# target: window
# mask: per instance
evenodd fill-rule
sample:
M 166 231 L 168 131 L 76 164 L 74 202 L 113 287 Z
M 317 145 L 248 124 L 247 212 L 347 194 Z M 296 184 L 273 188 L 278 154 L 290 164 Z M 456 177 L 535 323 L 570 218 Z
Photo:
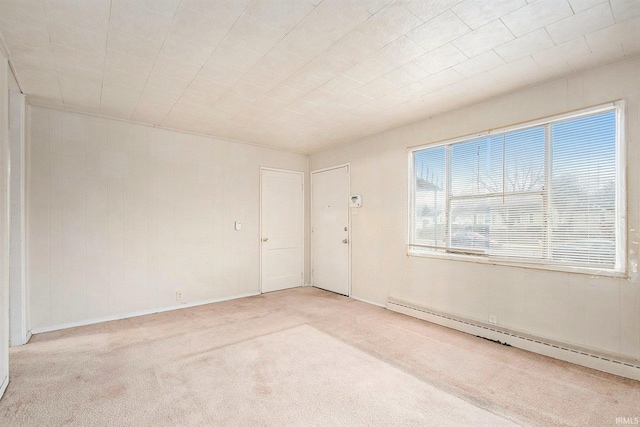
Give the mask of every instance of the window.
M 534 264 L 552 269 L 578 271 L 625 272 L 625 254 L 624 172 L 622 126 L 623 106 L 621 102 L 591 109 L 433 145 L 410 149 L 409 253 L 416 255 L 436 253 L 480 257 L 490 260 Z

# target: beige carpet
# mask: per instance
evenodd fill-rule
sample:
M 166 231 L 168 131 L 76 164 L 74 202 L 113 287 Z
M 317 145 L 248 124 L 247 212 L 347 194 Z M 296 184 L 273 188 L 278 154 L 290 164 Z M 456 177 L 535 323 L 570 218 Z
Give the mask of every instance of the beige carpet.
M 615 425 L 615 418 L 640 416 L 640 383 L 500 345 L 316 289 L 302 288 L 233 301 L 33 336 L 31 344 L 11 350 L 11 382 L 0 404 L 0 426 L 101 425 L 345 425 L 493 426 L 510 425 Z

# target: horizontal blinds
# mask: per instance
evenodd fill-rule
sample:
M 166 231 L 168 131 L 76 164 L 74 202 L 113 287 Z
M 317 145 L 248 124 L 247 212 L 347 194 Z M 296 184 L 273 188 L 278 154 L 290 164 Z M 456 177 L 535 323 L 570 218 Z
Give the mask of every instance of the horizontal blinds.
M 496 132 L 464 141 L 418 150 L 413 153 L 413 182 L 410 243 L 423 250 L 447 251 L 457 253 L 480 254 L 491 257 L 540 260 L 555 264 L 582 265 L 603 268 L 614 268 L 616 256 L 616 109 L 548 123 L 503 133 Z
M 551 213 L 550 217 L 551 229 L 551 260 L 611 267 L 615 264 L 616 194 L 616 119 L 614 111 L 562 122 L 551 125 L 552 155 L 552 175 L 550 193 Z

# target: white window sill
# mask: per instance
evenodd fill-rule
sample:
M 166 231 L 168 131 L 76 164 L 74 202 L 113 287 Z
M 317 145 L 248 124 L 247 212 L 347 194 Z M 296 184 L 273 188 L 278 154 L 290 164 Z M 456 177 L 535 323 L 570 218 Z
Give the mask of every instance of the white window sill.
M 473 263 L 511 267 L 540 270 L 580 274 L 595 276 L 619 278 L 628 278 L 627 272 L 608 269 L 602 269 L 579 266 L 555 265 L 542 262 L 517 260 L 510 260 L 469 255 L 444 253 L 433 252 L 431 253 L 410 250 L 407 246 L 407 256 L 414 257 L 440 259 L 455 261 L 469 262 Z

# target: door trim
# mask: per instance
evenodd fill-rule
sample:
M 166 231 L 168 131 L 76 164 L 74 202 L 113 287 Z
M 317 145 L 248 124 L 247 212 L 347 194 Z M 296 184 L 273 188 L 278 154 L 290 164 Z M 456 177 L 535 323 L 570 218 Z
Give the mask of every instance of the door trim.
M 351 194 L 350 170 L 350 163 L 339 164 L 339 165 L 318 169 L 310 172 L 310 198 L 309 202 L 310 210 L 309 216 L 310 226 L 310 246 L 309 250 L 310 256 L 310 277 L 311 275 L 310 283 L 312 287 L 315 287 L 314 282 L 314 266 L 313 241 L 314 237 L 313 230 L 313 180 L 314 174 L 329 171 L 346 167 L 347 171 L 348 184 L 349 194 Z M 348 288 L 348 292 L 347 296 L 351 298 L 352 290 L 351 288 L 352 284 L 352 264 L 351 260 L 352 256 L 352 221 L 350 208 L 347 203 L 348 225 Z
M 263 229 L 263 217 L 262 213 L 263 191 L 263 171 L 271 171 L 296 174 L 302 176 L 302 202 L 303 206 L 302 213 L 302 254 L 303 254 L 301 263 L 302 279 L 301 279 L 303 287 L 305 283 L 304 275 L 305 257 L 305 242 L 306 238 L 305 231 L 305 195 L 306 189 L 304 184 L 305 178 L 305 171 L 300 171 L 290 170 L 268 167 L 260 166 L 259 204 L 259 234 L 258 238 L 259 252 L 259 271 L 260 275 L 259 282 L 259 293 L 263 295 L 263 276 L 262 272 L 263 264 L 263 247 L 262 243 Z

